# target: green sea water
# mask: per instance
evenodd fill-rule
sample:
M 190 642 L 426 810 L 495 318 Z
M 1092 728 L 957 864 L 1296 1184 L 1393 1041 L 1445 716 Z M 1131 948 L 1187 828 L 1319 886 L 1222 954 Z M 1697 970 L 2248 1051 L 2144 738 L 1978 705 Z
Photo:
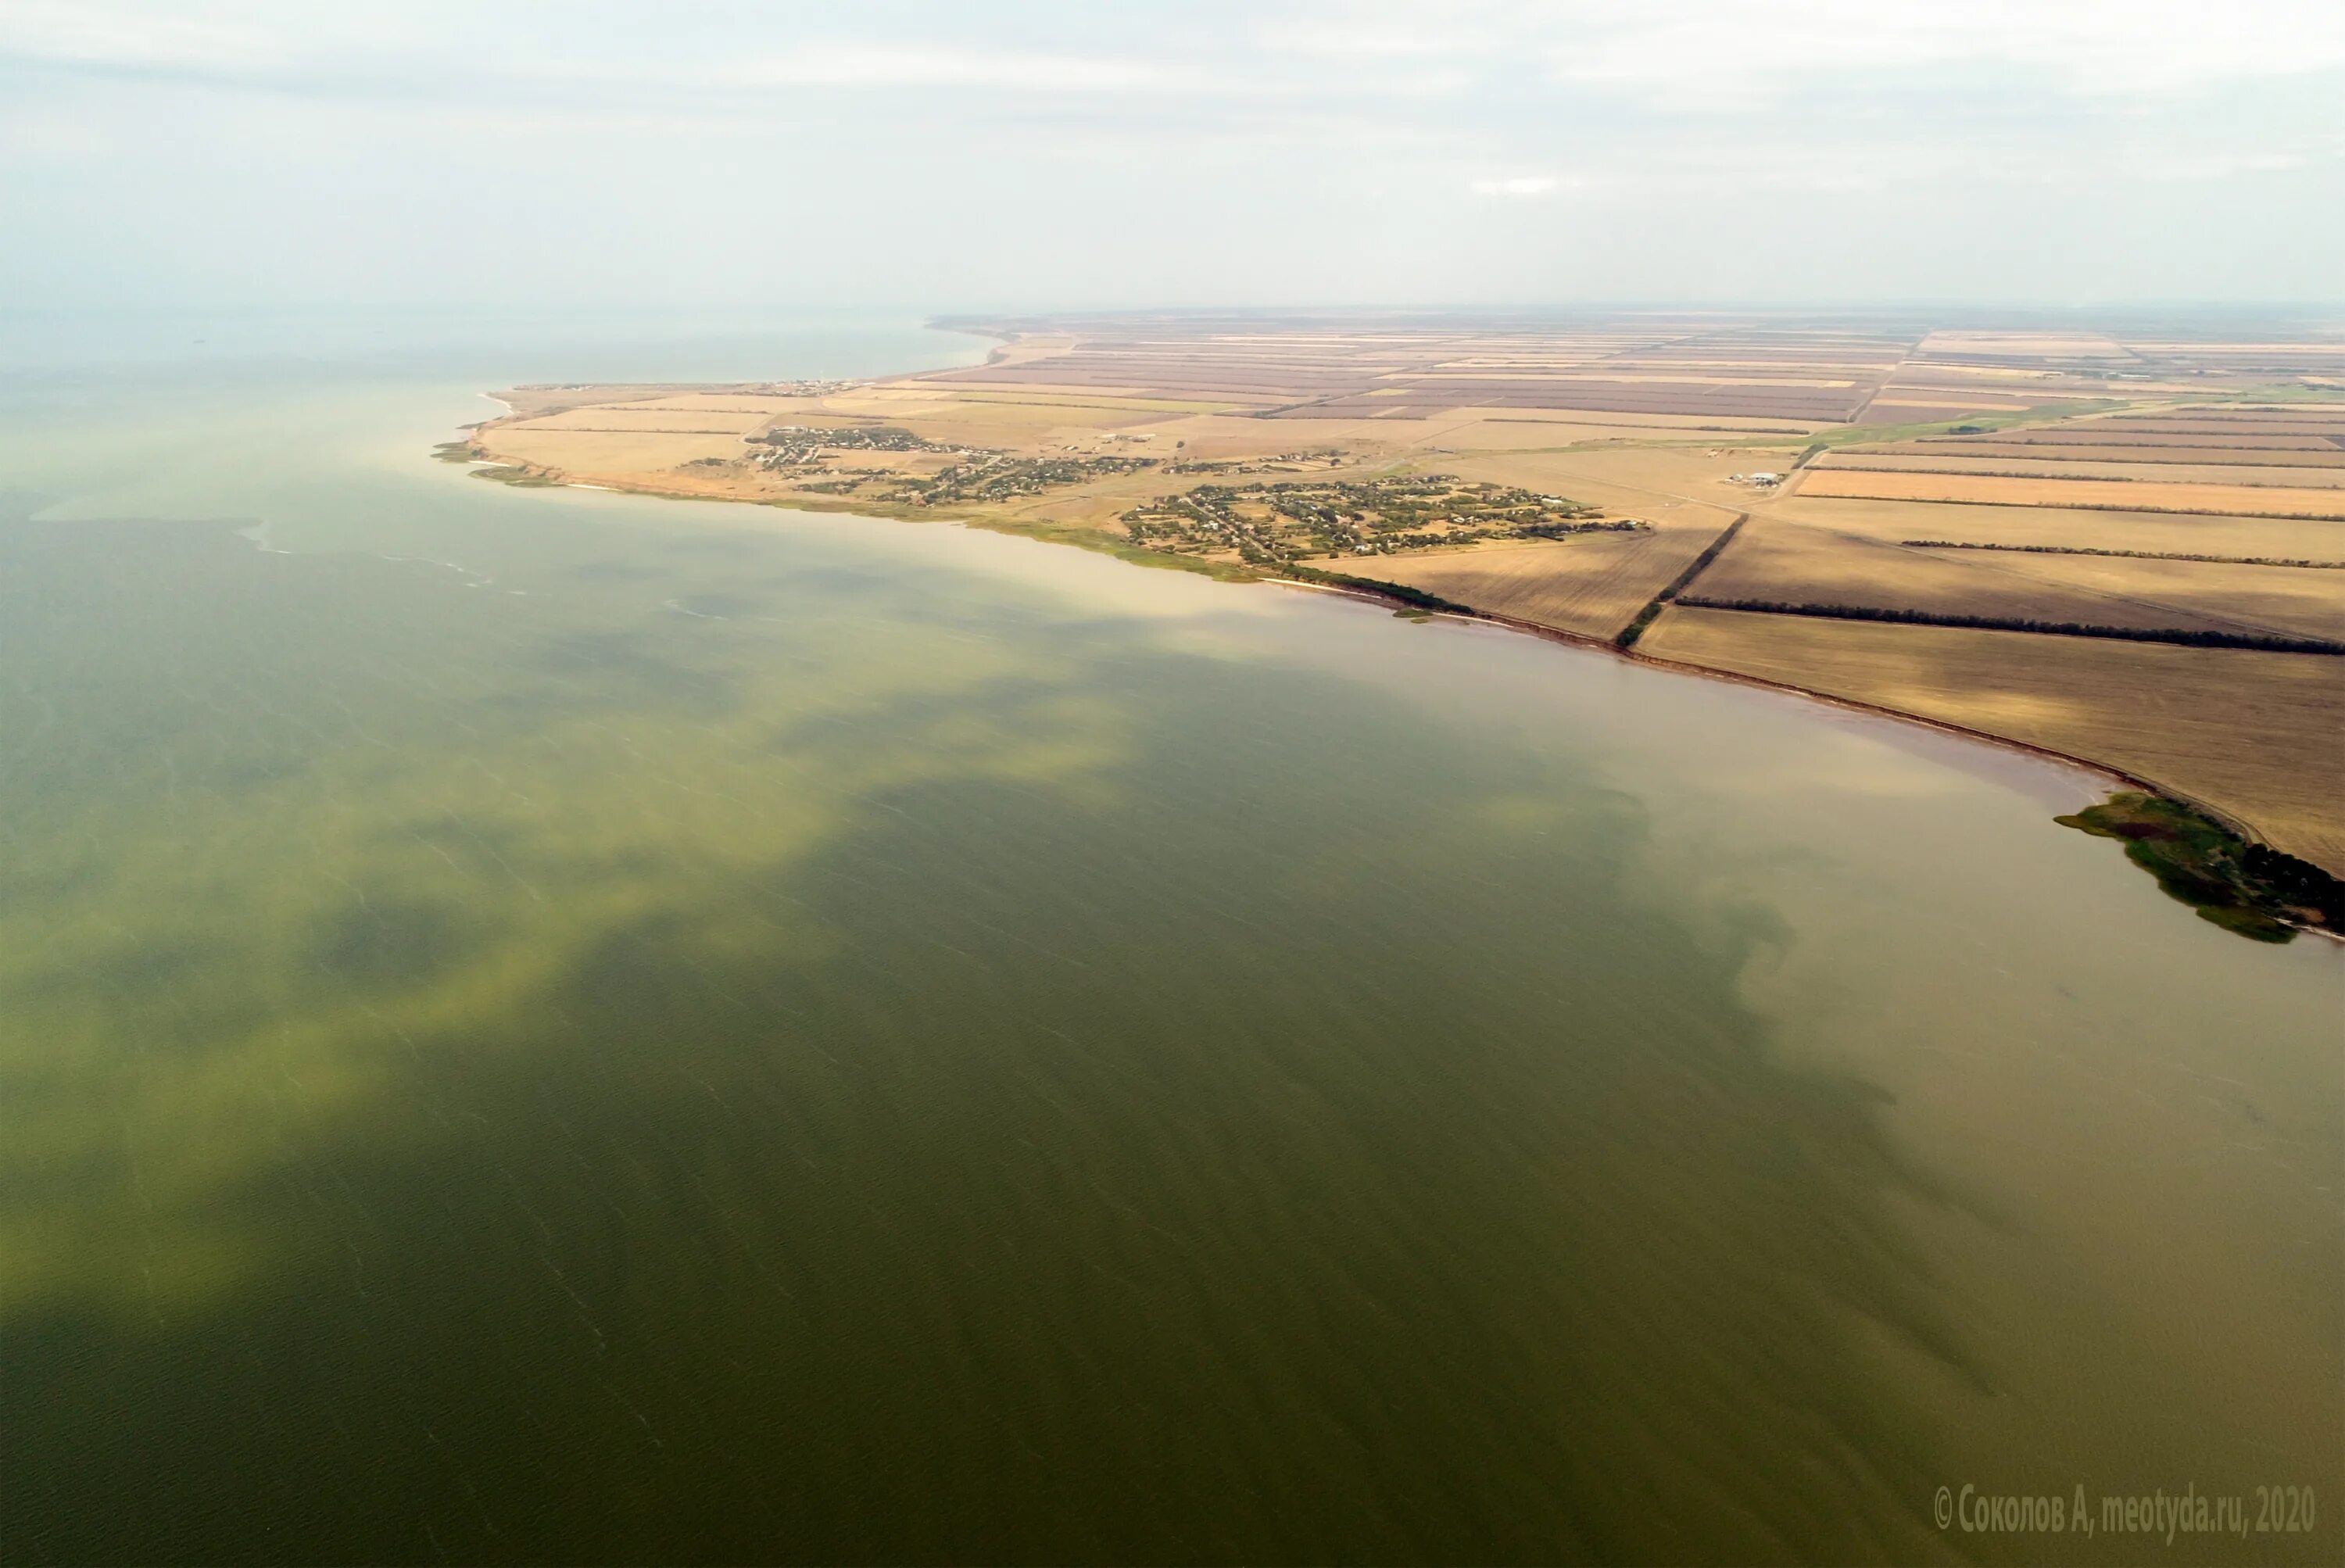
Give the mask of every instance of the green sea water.
M 2109 848 L 2052 823 L 2100 789 L 2077 773 L 1783 697 L 1293 589 L 1225 585 L 956 527 L 488 484 L 428 454 L 514 380 L 872 374 L 971 356 L 969 341 L 875 321 L 786 325 L 752 340 L 676 327 L 434 345 L 374 327 L 219 351 L 249 323 L 188 330 L 184 352 L 26 360 L 0 392 L 0 1555 L 7 1561 L 2337 1561 L 2345 1501 L 2345 966 L 2333 944 L 2250 945 L 2192 917 Z M 2314 1529 L 2228 1539 L 1974 1532 L 1934 1517 L 1937 1491 L 2089 1496 L 2318 1489 Z

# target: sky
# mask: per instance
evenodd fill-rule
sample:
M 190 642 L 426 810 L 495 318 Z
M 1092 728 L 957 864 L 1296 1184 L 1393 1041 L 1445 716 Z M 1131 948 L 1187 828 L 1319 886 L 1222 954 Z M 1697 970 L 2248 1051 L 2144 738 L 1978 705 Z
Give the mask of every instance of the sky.
M 1500 306 L 1637 303 L 2089 305 L 2335 303 L 2345 290 L 2345 5 L 2152 0 L 1799 0 L 1181 4 L 645 3 L 317 5 L 314 0 L 0 0 L 0 303 L 19 308 L 363 304 L 1063 310 L 1150 306 Z

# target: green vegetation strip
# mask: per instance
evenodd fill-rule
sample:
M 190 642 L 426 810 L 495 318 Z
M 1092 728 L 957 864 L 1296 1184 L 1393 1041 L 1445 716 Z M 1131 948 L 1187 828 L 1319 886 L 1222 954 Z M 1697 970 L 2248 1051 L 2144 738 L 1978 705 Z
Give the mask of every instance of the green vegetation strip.
M 1945 614 L 1912 609 L 1733 598 L 1680 596 L 1675 602 L 1683 607 L 1811 617 L 2005 631 L 2188 646 L 2345 657 L 2345 644 L 2323 639 L 2179 628 L 2137 628 L 2014 617 Z
M 1934 549 L 1965 549 L 2086 556 L 2102 556 L 2315 569 L 2345 569 L 2345 562 L 2295 558 L 2246 557 L 2204 554 L 2157 552 L 2089 547 L 1960 542 L 1943 540 L 1915 539 L 1898 542 L 1905 547 Z
M 1818 433 L 1792 465 L 1796 469 L 1826 451 L 1843 446 L 1916 440 L 1933 436 L 1992 434 L 2010 428 L 2055 423 L 2084 414 L 2114 412 L 2132 405 L 2117 400 L 2086 400 L 2036 405 L 2024 410 L 1977 412 L 1961 419 L 1891 424 L 1852 425 L 1839 430 Z
M 1283 574 L 1296 580 L 1364 593 L 1402 604 L 1415 610 L 1457 614 L 1480 618 L 1480 613 L 1467 605 L 1443 598 L 1415 586 L 1333 572 L 1289 562 L 1279 568 Z
M 1234 564 L 1180 555 L 1135 545 L 1085 525 L 981 514 L 959 519 L 966 527 L 1071 546 L 1108 555 L 1138 566 L 1187 572 L 1227 582 L 1249 583 L 1262 581 L 1262 574 Z M 916 521 L 927 515 L 906 508 L 858 502 L 830 508 L 859 514 L 879 514 Z M 806 504 L 795 499 L 774 503 L 787 507 Z
M 2316 866 L 2263 845 L 2245 841 L 2203 814 L 2178 802 L 2140 792 L 2115 793 L 2107 802 L 2055 820 L 2090 834 L 2124 840 L 2127 858 L 2155 877 L 2163 891 L 2196 909 L 2201 918 L 2253 940 L 2284 943 L 2293 938 L 2296 926 L 2345 927 L 2345 885 Z
M 1635 618 L 1614 637 L 1615 645 L 1624 650 L 1632 647 L 1667 604 L 1677 598 L 1722 552 L 1748 520 L 1748 513 L 1738 516 L 1675 578 L 1645 605 Z
M 555 487 L 560 482 L 526 465 L 507 464 L 476 468 L 472 471 L 470 477 L 521 487 Z

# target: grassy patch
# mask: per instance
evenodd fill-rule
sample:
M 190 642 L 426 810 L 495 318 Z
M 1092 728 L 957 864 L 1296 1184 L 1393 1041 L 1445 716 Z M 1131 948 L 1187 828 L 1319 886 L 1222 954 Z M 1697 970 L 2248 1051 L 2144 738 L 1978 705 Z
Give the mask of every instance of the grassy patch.
M 2187 403 L 2174 412 L 2184 412 L 2191 406 L 2276 403 L 2336 404 L 2345 401 L 2345 388 L 2292 383 L 2272 383 L 2218 392 L 2193 393 Z
M 1955 434 L 1984 435 L 2012 428 L 2054 423 L 2086 414 L 2115 412 L 2130 405 L 2117 399 L 2091 399 L 2035 405 L 2022 411 L 1976 412 L 1956 418 L 1935 422 L 1857 425 L 1815 433 L 1802 458 L 1802 463 L 1824 451 L 1847 445 L 1910 441 L 1923 437 Z
M 2200 812 L 2180 803 L 2141 793 L 2120 792 L 2101 805 L 2056 819 L 2062 825 L 2125 842 L 2127 859 L 2151 873 L 2167 894 L 2195 908 L 2202 918 L 2249 939 L 2281 943 L 2293 939 L 2296 924 L 2336 928 L 2345 924 L 2345 885 L 2315 866 L 2265 846 L 2248 843 Z
M 520 487 L 554 487 L 561 482 L 527 466 L 515 464 L 501 464 L 474 469 L 471 476 Z
M 1089 526 L 980 514 L 953 519 L 973 528 L 1071 545 L 1112 556 L 1140 566 L 1191 572 L 1222 581 L 1254 582 L 1262 580 L 1263 573 L 1236 564 L 1206 560 L 1146 548 Z M 924 521 L 925 514 L 900 512 L 896 514 Z M 866 511 L 869 509 L 857 505 L 844 510 Z

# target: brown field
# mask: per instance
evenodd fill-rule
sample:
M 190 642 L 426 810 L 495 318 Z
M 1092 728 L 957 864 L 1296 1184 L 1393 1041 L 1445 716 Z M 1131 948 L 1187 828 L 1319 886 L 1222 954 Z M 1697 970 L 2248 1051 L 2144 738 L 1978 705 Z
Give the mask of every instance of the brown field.
M 1930 333 L 1917 347 L 1921 356 L 2025 358 L 2086 358 L 2121 360 L 2134 358 L 2131 351 L 2107 337 L 2096 334 L 1953 330 L 1943 330 Z
M 779 395 L 726 392 L 673 395 L 621 405 L 639 409 L 756 413 L 772 416 L 796 406 L 811 403 L 814 400 Z
M 2202 800 L 2279 848 L 2345 876 L 2345 819 L 2338 812 L 2339 736 L 2345 733 L 2345 659 L 2306 656 L 1671 608 L 1647 633 L 1639 649 L 1657 657 L 1741 673 L 1933 718 L 2096 761 Z
M 1730 384 L 1705 386 L 1660 386 L 1619 380 L 1568 382 L 1550 377 L 1537 383 L 1497 382 L 1413 382 L 1405 386 L 1348 395 L 1315 398 L 1273 412 L 1313 417 L 1361 416 L 1376 413 L 1380 400 L 1409 417 L 1426 417 L 1468 408 L 1619 411 L 1650 414 L 1839 423 L 1853 419 L 1872 396 L 1869 387 L 1836 392 L 1824 389 L 1751 388 Z
M 2074 559 L 1996 552 L 1930 550 L 1863 539 L 1761 515 L 1752 520 L 1689 591 L 1705 597 L 1912 610 L 1938 615 L 1994 616 L 2155 630 L 2188 630 L 2296 636 L 2293 631 L 2207 609 L 2207 605 L 2124 592 L 2125 573 L 2111 573 L 2109 587 L 2032 570 L 2037 562 Z M 2145 564 L 2120 558 L 2118 565 Z
M 2005 617 L 2153 630 L 2191 630 L 2345 639 L 2345 572 L 2191 562 L 1921 548 L 1852 535 L 1761 514 L 1755 515 L 1689 591 L 1707 597 L 1915 610 L 1932 614 Z
M 870 482 L 866 500 L 838 491 L 874 474 L 937 473 L 952 453 L 834 450 L 817 466 L 766 471 L 745 439 L 773 426 L 898 425 L 939 446 L 1030 459 L 1149 458 L 1155 464 L 931 512 L 1129 547 L 1124 511 L 1195 484 L 1425 473 L 1519 486 L 1651 523 L 1650 531 L 1376 556 L 1355 569 L 1520 622 L 1611 638 L 1741 514 L 1749 523 L 1687 590 L 1690 596 L 2345 641 L 2345 571 L 1913 545 L 1921 541 L 2345 562 L 2345 400 L 2326 401 L 2345 339 L 2184 345 L 2112 339 L 2095 331 L 1846 330 L 1686 312 L 1555 324 L 1508 319 L 1152 316 L 965 324 L 1004 340 L 985 365 L 863 382 L 549 386 L 503 393 L 513 413 L 476 432 L 475 451 L 564 480 L 703 496 L 910 512 Z M 1639 650 L 1859 698 L 2104 761 L 2206 800 L 2300 852 L 2345 864 L 2345 792 L 2335 788 L 2345 658 L 1673 608 L 1654 624 Z M 1789 471 L 1810 441 L 1864 421 L 1901 439 L 1834 448 L 1772 491 L 1733 475 Z M 1954 427 L 2015 412 L 2032 423 L 1956 435 Z
M 2106 509 L 2345 519 L 2345 498 L 2323 490 L 2148 482 L 2046 480 L 1811 468 L 1804 473 L 1798 490 L 1802 495 L 2082 509 Z
M 670 473 L 683 464 L 703 457 L 736 458 L 747 450 L 740 435 L 574 430 L 524 425 L 500 428 L 482 444 L 493 458 L 503 462 L 523 463 L 584 482 L 641 485 Z
M 2013 428 L 1980 437 L 1935 436 L 1922 438 L 1925 444 L 1935 447 L 1991 443 L 2059 448 L 2084 446 L 2133 449 L 2190 449 L 2222 452 L 2293 451 L 2328 453 L 2340 450 L 2335 439 L 2320 435 L 2279 434 L 2257 432 L 2232 434 L 2187 433 L 2134 429 L 2115 421 L 2095 420 L 2065 424 Z
M 2345 448 L 2312 438 L 2279 438 L 2302 442 L 2299 449 L 2263 444 L 2252 447 L 2213 442 L 2204 445 L 2129 444 L 2120 442 L 2106 444 L 2010 439 L 1995 440 L 1929 438 L 1918 441 L 1840 448 L 1834 459 L 1862 455 L 1995 457 L 2043 463 L 2104 462 L 2137 464 L 2236 465 L 2264 467 L 2345 467 Z
M 2108 426 L 2117 430 L 2179 436 L 2255 437 L 2333 437 L 2345 432 L 2345 426 L 2330 421 L 2242 412 L 2209 418 L 2169 418 L 2127 417 L 2107 421 Z
M 2265 423 L 2284 425 L 2335 426 L 2345 422 L 2339 417 L 2340 404 L 2331 401 L 2276 402 L 2215 402 L 2203 400 L 2180 400 L 2169 406 L 2135 409 L 2126 416 L 2147 424 L 2189 423 Z
M 1420 465 L 1536 490 L 1559 492 L 1613 509 L 1658 519 L 1691 506 L 1717 513 L 1719 527 L 1750 504 L 1756 491 L 1730 480 L 1731 473 L 1783 463 L 1782 453 L 1728 448 L 1627 446 L 1563 451 L 1447 451 L 1447 440 L 1438 438 L 1411 449 Z
M 762 429 L 775 419 L 769 409 L 730 413 L 716 409 L 680 410 L 630 403 L 569 410 L 507 428 L 536 432 L 555 431 L 608 431 L 638 433 L 664 433 L 745 434 Z
M 2096 479 L 2121 482 L 2181 484 L 2233 484 L 2264 488 L 2330 489 L 2345 486 L 2345 466 L 2318 463 L 2292 468 L 2179 462 L 2154 462 L 2130 456 L 2116 461 L 2073 458 L 2064 452 L 2059 457 L 1998 457 L 1964 449 L 1944 449 L 1924 453 L 1884 453 L 1844 448 L 1811 465 L 1811 472 L 1932 473 L 2014 478 Z
M 1974 412 L 2008 413 L 2024 412 L 2032 405 L 2018 399 L 1989 400 L 1978 397 L 1916 396 L 1879 396 L 1867 404 L 1863 418 L 1873 423 L 1899 423 L 1957 420 Z
M 1245 411 L 1254 406 L 1240 399 L 1161 395 L 1148 391 L 1030 383 L 980 388 L 920 386 L 886 390 L 887 402 L 941 408 L 1057 408 L 1106 412 L 1120 416 L 1152 412 L 1180 413 Z M 829 400 L 833 407 L 850 406 L 857 397 L 850 393 Z
M 2021 553 L 1940 551 L 1921 553 L 1992 562 L 2000 569 L 2036 585 L 2033 592 L 2071 594 L 2169 610 L 2178 616 L 2163 624 L 2178 626 L 2204 624 L 2214 627 L 2345 642 L 2345 571 L 2101 556 L 2070 556 Z M 2066 617 L 2095 624 L 2101 617 L 2082 614 Z
M 1458 409 L 1423 422 L 1426 440 L 1453 449 L 1541 450 L 1576 444 L 1626 443 L 1728 443 L 1754 441 L 1795 443 L 1813 433 L 1820 426 L 1799 423 L 1738 422 L 1690 416 L 1629 415 L 1491 409 Z
M 2330 522 L 2273 518 L 1995 506 L 1818 497 L 1802 494 L 1771 504 L 1768 514 L 1879 540 L 1942 539 L 1964 543 L 2057 545 L 2284 559 L 2345 560 L 2345 530 Z
M 1658 528 L 1648 534 L 1603 535 L 1578 540 L 1490 546 L 1378 560 L 1358 571 L 1376 579 L 1405 584 L 1483 611 L 1580 635 L 1608 639 L 1615 636 L 1717 535 L 1718 529 L 1705 525 Z

